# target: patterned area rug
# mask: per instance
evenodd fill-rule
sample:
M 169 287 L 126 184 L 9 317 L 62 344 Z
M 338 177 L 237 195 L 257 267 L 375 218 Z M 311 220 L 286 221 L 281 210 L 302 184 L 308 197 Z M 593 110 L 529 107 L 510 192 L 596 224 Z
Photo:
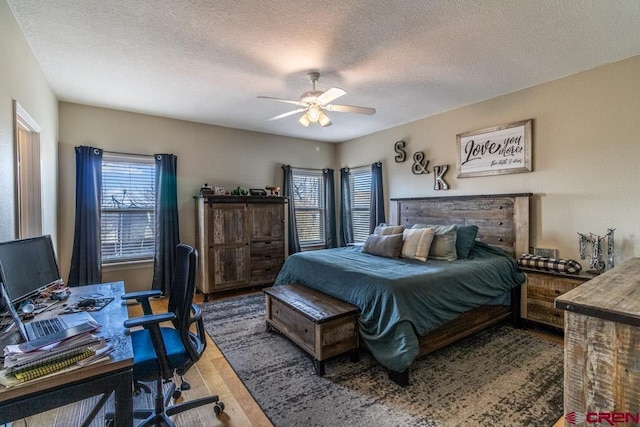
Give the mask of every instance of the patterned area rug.
M 209 302 L 203 304 L 206 329 L 240 378 L 275 426 L 542 426 L 552 426 L 563 414 L 563 347 L 507 325 L 498 325 L 438 351 L 414 363 L 410 371 L 411 385 L 402 388 L 389 380 L 386 371 L 367 353 L 362 353 L 359 363 L 353 363 L 347 354 L 326 362 L 326 375 L 321 378 L 315 375 L 311 358 L 282 335 L 266 331 L 264 316 L 264 297 L 260 294 Z

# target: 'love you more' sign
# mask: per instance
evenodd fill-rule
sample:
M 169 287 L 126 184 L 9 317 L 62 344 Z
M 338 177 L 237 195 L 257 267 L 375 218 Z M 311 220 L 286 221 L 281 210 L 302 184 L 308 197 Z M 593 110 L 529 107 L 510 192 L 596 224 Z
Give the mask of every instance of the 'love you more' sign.
M 531 172 L 531 120 L 526 120 L 505 125 L 468 132 L 457 135 L 458 155 L 457 164 L 459 178 L 502 174 Z

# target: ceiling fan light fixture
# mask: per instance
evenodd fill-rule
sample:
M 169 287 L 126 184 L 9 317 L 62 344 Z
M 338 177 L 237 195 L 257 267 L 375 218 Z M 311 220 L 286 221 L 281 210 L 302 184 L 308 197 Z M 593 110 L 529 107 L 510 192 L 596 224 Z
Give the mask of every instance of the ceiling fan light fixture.
M 323 127 L 330 126 L 332 123 L 328 116 L 323 112 L 321 110 L 319 117 L 319 121 L 318 119 L 319 124 Z
M 299 120 L 299 124 L 300 122 L 303 126 L 307 127 L 309 126 L 311 122 L 308 117 L 308 114 L 306 113 L 304 114 L 303 114 Z
M 319 119 L 322 112 L 318 106 L 314 104 L 312 104 L 309 108 L 306 114 L 308 118 L 311 122 L 318 122 Z
M 325 112 L 326 111 L 345 113 L 350 113 L 371 115 L 376 113 L 374 108 L 335 104 L 332 102 L 346 94 L 346 90 L 336 87 L 332 87 L 325 91 L 316 90 L 316 83 L 319 77 L 319 72 L 312 72 L 307 75 L 312 85 L 312 90 L 305 92 L 301 95 L 299 100 L 294 100 L 270 97 L 271 96 L 258 96 L 258 98 L 264 98 L 295 105 L 299 108 L 283 113 L 267 119 L 268 121 L 278 120 L 303 112 L 303 114 L 299 119 L 299 123 L 306 127 L 313 123 L 317 123 L 323 127 L 332 125 L 332 122 Z

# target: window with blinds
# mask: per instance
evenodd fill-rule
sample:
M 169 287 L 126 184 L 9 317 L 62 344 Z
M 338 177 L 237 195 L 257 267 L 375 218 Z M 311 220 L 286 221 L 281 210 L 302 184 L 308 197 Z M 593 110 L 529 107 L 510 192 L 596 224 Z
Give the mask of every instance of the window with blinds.
M 294 170 L 293 175 L 293 181 L 294 191 L 293 198 L 298 236 L 301 247 L 319 245 L 325 245 L 324 232 L 324 217 L 325 213 L 323 177 L 321 171 L 305 170 Z
M 111 263 L 136 260 L 153 259 L 154 255 L 155 217 L 155 163 L 152 157 L 121 155 L 104 153 L 102 164 L 101 232 L 102 263 Z
M 350 169 L 350 185 L 352 193 L 352 205 L 353 237 L 355 243 L 365 242 L 370 233 L 370 213 L 371 191 L 371 170 L 369 166 Z

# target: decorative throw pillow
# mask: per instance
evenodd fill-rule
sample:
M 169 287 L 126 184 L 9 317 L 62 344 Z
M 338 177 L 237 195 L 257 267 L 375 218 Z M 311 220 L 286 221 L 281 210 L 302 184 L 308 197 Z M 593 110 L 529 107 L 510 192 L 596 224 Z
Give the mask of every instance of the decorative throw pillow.
M 403 233 L 402 258 L 415 259 L 426 262 L 428 257 L 430 248 L 435 234 L 434 230 L 430 228 L 424 228 L 420 229 L 405 229 Z
M 382 235 L 401 234 L 405 228 L 401 225 L 395 226 L 389 226 L 385 224 L 380 224 L 374 229 L 374 233 L 372 234 L 378 235 Z
M 368 237 L 363 246 L 363 252 L 379 256 L 394 258 L 398 258 L 400 257 L 403 245 L 403 234 L 379 235 L 372 234 Z
M 568 259 L 559 259 L 536 256 L 529 254 L 522 254 L 517 261 L 518 265 L 524 267 L 570 274 L 576 274 L 580 272 L 582 268 L 580 264 L 577 261 Z
M 411 229 L 430 228 L 435 231 L 435 235 L 428 256 L 431 259 L 451 261 L 457 259 L 456 244 L 457 235 L 456 230 L 457 225 L 433 225 L 415 224 Z
M 479 227 L 475 225 L 466 225 L 464 226 L 457 226 L 456 231 L 457 234 L 456 239 L 456 251 L 458 259 L 465 259 L 469 257 L 469 254 L 475 243 Z

